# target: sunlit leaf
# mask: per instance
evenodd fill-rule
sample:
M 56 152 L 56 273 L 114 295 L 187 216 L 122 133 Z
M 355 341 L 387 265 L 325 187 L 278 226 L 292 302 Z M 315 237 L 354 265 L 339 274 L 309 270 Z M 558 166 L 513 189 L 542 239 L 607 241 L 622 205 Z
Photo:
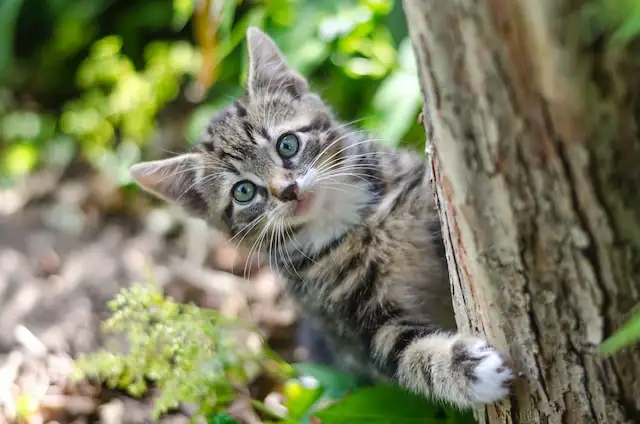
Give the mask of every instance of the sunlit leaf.
M 195 0 L 173 0 L 173 10 L 174 14 L 172 22 L 172 26 L 175 31 L 181 30 L 186 24 L 191 17 L 193 13 L 194 9 Z
M 111 35 L 106 37 L 105 37 L 95 43 L 92 47 L 92 54 L 97 58 L 114 56 L 120 53 L 123 43 L 122 37 L 115 35 Z
M 636 37 L 640 36 L 640 1 L 638 1 L 635 8 L 631 11 L 630 15 L 626 17 L 619 28 L 617 29 L 612 37 L 612 41 L 619 43 L 624 45 Z
M 295 363 L 294 367 L 299 376 L 298 381 L 298 385 L 285 386 L 285 395 L 287 399 L 287 407 L 292 409 L 292 417 L 302 424 L 313 424 L 312 416 L 315 411 L 335 401 L 350 392 L 367 383 L 354 376 L 331 368 L 326 366 L 314 363 Z M 314 382 L 313 387 L 308 387 L 303 383 L 308 379 Z M 289 404 L 293 401 L 293 405 Z
M 397 423 L 410 424 L 471 424 L 475 422 L 471 414 L 454 410 L 436 405 L 419 396 L 410 393 L 396 386 L 390 385 L 380 385 L 373 387 L 360 389 L 338 402 L 314 414 L 319 418 L 323 424 L 358 424 L 362 423 L 379 424 L 393 424 Z
M 324 390 L 324 395 L 333 398 L 338 398 L 348 391 L 352 390 L 361 385 L 361 381 L 357 378 L 353 376 L 319 364 L 311 363 L 297 363 L 293 365 L 300 376 L 313 376 L 320 384 Z
M 21 420 L 30 421 L 33 415 L 38 409 L 38 401 L 33 397 L 23 393 L 18 396 L 15 402 L 15 408 L 16 416 Z
M 293 420 L 305 422 L 308 420 L 309 413 L 313 406 L 320 398 L 324 393 L 324 389 L 317 379 L 313 377 L 308 376 L 298 379 L 291 379 L 285 383 L 283 392 L 285 397 L 285 405 L 288 411 L 288 417 Z M 304 383 L 309 380 L 313 381 L 313 384 Z
M 219 25 L 220 38 L 225 38 L 229 37 L 232 29 L 234 19 L 237 6 L 239 5 L 241 0 L 225 0 L 223 3 L 221 17 L 221 21 Z
M 626 325 L 600 344 L 600 350 L 601 354 L 607 356 L 611 355 L 625 347 L 640 341 L 640 312 L 638 312 Z
M 393 6 L 394 2 L 393 0 L 363 0 L 362 3 L 373 12 L 377 14 L 383 15 L 387 15 L 391 10 Z
M 175 42 L 170 45 L 168 53 L 168 64 L 177 72 L 186 74 L 191 73 L 195 74 L 201 65 L 202 59 L 201 54 L 189 43 L 185 41 L 178 41 L 180 42 Z
M 593 40 L 604 35 L 610 37 L 611 45 L 617 47 L 623 47 L 630 41 L 640 35 L 640 1 L 636 0 L 593 0 L 585 4 L 580 11 L 585 24 L 584 26 L 585 36 Z
M 8 147 L 4 154 L 2 161 L 4 170 L 9 176 L 14 177 L 21 176 L 27 173 L 33 169 L 37 162 L 38 153 L 35 145 L 24 143 L 19 144 L 14 144 Z

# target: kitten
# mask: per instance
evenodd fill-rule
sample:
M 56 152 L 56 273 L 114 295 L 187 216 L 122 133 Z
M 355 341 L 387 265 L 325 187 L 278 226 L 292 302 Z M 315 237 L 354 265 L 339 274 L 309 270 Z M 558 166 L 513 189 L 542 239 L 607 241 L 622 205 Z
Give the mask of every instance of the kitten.
M 300 308 L 323 329 L 344 367 L 373 378 L 392 379 L 409 390 L 463 407 L 496 401 L 506 396 L 513 374 L 498 351 L 479 338 L 456 333 L 445 260 L 426 161 L 422 156 L 376 144 L 364 134 L 337 122 L 328 106 L 313 92 L 300 74 L 288 67 L 278 47 L 266 34 L 253 27 L 246 32 L 250 62 L 246 94 L 212 118 L 200 143 L 191 152 L 167 159 L 132 165 L 130 172 L 141 188 L 178 205 L 225 232 L 237 242 L 263 254 L 266 262 L 283 276 L 288 293 L 295 298 Z

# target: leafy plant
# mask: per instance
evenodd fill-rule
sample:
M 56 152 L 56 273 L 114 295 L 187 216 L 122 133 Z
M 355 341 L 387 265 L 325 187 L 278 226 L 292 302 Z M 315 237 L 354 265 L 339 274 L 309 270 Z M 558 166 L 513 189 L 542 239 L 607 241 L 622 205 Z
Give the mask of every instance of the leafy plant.
M 102 324 L 106 334 L 126 334 L 126 354 L 116 354 L 118 347 L 80 358 L 77 363 L 76 379 L 96 375 L 109 386 L 120 388 L 137 397 L 147 392 L 149 380 L 160 390 L 161 396 L 155 401 L 154 412 L 155 417 L 176 407 L 182 402 L 197 404 L 199 416 L 211 416 L 228 406 L 239 394 L 241 390 L 262 368 L 282 379 L 293 373 L 293 368 L 277 358 L 261 340 L 257 331 L 236 321 L 229 320 L 214 311 L 190 305 L 182 305 L 164 296 L 156 286 L 149 284 L 137 284 L 128 289 L 122 290 L 109 305 L 114 314 Z
M 393 385 L 367 387 L 365 382 L 345 373 L 312 363 L 288 364 L 280 359 L 262 342 L 255 343 L 258 332 L 252 326 L 228 319 L 214 311 L 190 305 L 181 305 L 163 295 L 157 287 L 149 284 L 138 284 L 121 291 L 109 305 L 114 314 L 102 324 L 107 334 L 122 333 L 126 336 L 126 353 L 117 354 L 118 347 L 83 357 L 77 361 L 76 378 L 96 377 L 110 386 L 123 389 L 135 396 L 143 395 L 151 383 L 160 390 L 160 396 L 154 401 L 154 414 L 156 418 L 184 402 L 197 406 L 196 417 L 206 418 L 209 423 L 236 423 L 226 410 L 234 399 L 247 396 L 247 384 L 261 372 L 267 372 L 280 382 L 284 413 L 279 413 L 261 400 L 252 399 L 250 404 L 277 423 L 315 423 L 319 418 L 323 424 L 342 423 L 448 423 L 464 424 L 473 422 L 471 415 L 446 407 L 437 405 Z

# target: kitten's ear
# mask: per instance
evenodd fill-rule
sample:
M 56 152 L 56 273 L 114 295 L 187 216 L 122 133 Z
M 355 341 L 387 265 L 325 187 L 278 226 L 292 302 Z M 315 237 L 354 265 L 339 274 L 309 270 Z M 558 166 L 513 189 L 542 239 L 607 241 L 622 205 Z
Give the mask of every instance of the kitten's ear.
M 297 72 L 288 66 L 282 53 L 273 40 L 266 34 L 256 27 L 249 27 L 247 31 L 247 41 L 249 56 L 249 65 L 248 82 L 247 86 L 250 96 L 261 90 L 287 90 L 295 96 L 301 95 L 307 90 L 308 85 L 305 79 Z
M 190 212 L 200 215 L 205 215 L 207 211 L 207 204 L 197 187 L 198 171 L 201 167 L 199 155 L 190 153 L 171 158 L 134 164 L 129 169 L 131 176 L 138 185 L 145 190 L 164 200 L 181 205 Z

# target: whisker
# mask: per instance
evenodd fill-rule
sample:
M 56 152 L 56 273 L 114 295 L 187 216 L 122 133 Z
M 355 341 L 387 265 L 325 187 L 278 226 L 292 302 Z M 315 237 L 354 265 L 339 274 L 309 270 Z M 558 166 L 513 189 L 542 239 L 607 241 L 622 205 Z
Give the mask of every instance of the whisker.
M 367 164 L 350 164 L 343 166 L 339 166 L 342 164 L 337 164 L 337 165 L 326 168 L 320 171 L 316 171 L 318 175 L 324 175 L 333 172 L 352 170 L 373 171 L 381 171 L 381 167 L 373 165 Z
M 335 173 L 328 176 L 321 178 L 316 179 L 317 182 L 328 180 L 331 180 L 336 177 L 340 177 L 342 176 L 347 177 L 356 178 L 363 182 L 368 184 L 372 182 L 368 180 L 361 175 L 359 175 L 351 173 Z M 375 177 L 372 176 L 372 178 L 382 182 L 386 180 Z
M 347 149 L 355 147 L 361 145 L 365 143 L 370 143 L 378 141 L 380 141 L 380 139 L 365 139 L 367 140 L 362 140 L 358 142 L 345 146 L 341 149 L 336 152 L 328 158 L 325 158 L 324 162 L 322 163 L 325 163 L 329 161 L 334 157 L 347 150 Z M 319 158 L 322 154 L 322 153 L 317 157 Z M 312 164 L 316 163 L 314 161 Z
M 185 151 L 181 152 L 179 152 L 173 151 L 162 148 L 159 148 L 160 151 L 164 153 L 177 156 L 181 155 L 188 152 Z
M 269 266 L 272 271 L 274 268 L 273 263 L 272 265 L 273 257 L 273 253 L 271 252 L 275 252 L 275 251 L 272 246 L 273 246 L 275 238 L 275 224 L 272 226 L 274 227 L 270 233 L 268 249 L 269 251 Z M 276 259 L 275 264 L 276 273 L 280 274 L 278 268 L 277 260 Z
M 365 180 L 372 179 L 380 181 L 386 181 L 386 178 L 377 175 L 373 175 L 370 173 L 361 172 L 364 171 L 380 171 L 380 168 L 364 165 L 359 165 L 356 164 L 343 167 L 338 167 L 334 169 L 326 170 L 322 172 L 317 172 L 316 176 L 315 181 L 340 176 L 347 176 L 364 178 L 366 176 Z
M 288 228 L 287 234 L 289 238 L 290 242 L 297 251 L 307 259 L 313 263 L 317 263 L 313 259 L 308 257 L 300 248 L 299 249 L 296 242 L 294 239 L 294 235 L 290 226 Z
M 262 245 L 268 233 L 269 222 L 267 222 L 267 224 L 265 226 L 265 231 L 261 238 L 260 239 L 257 251 L 259 252 L 263 252 L 263 250 Z M 259 261 L 258 266 L 259 271 L 260 269 L 263 261 Z M 271 253 L 267 251 L 267 255 L 269 255 Z
M 176 199 L 176 201 L 180 201 L 184 195 L 188 193 L 191 189 L 199 185 L 202 186 L 218 178 L 218 175 L 214 174 L 208 176 L 201 180 L 199 180 L 195 179 L 187 188 L 182 190 L 182 192 Z
M 252 229 L 256 227 L 262 219 L 264 216 L 261 215 L 253 221 L 252 220 L 252 224 L 249 224 L 242 229 L 235 235 L 224 244 L 227 245 L 235 238 L 239 235 L 243 233 L 245 233 L 244 234 L 240 240 L 236 245 L 237 247 L 241 247 L 242 243 L 247 236 L 248 236 Z M 234 258 L 234 267 L 235 265 L 235 256 Z M 237 255 L 237 249 L 235 249 L 236 251 L 236 257 Z M 234 271 L 232 266 L 232 272 Z M 245 265 L 246 267 L 246 262 Z
M 396 152 L 372 151 L 364 153 L 358 154 L 350 154 L 346 156 L 338 158 L 334 160 L 328 160 L 332 158 L 325 159 L 322 163 L 318 168 L 319 169 L 323 166 L 334 165 L 332 164 L 348 163 L 353 162 L 354 159 L 357 159 L 370 157 L 375 158 L 384 157 L 384 155 L 395 156 L 399 154 Z
M 282 223 L 281 231 L 282 239 L 282 244 L 284 252 L 286 253 L 289 259 L 289 262 L 293 271 L 297 276 L 301 278 L 301 277 L 294 265 L 288 248 L 287 247 L 287 242 L 285 237 L 289 234 L 288 233 L 289 226 L 287 226 L 283 218 Z M 291 238 L 289 239 L 293 242 Z
M 252 245 L 251 249 L 249 251 L 248 257 L 244 268 L 243 275 L 246 279 L 248 275 L 247 268 L 251 261 L 253 254 L 254 249 L 257 247 L 258 251 L 261 251 L 262 241 L 266 234 L 269 227 L 269 220 L 267 215 L 267 222 Z
M 276 235 L 275 241 L 276 245 L 276 254 L 280 259 L 283 265 L 286 272 L 290 272 L 287 263 L 286 259 L 282 252 L 281 247 L 281 233 L 282 219 L 279 219 L 276 225 L 276 231 L 275 235 Z
M 365 130 L 361 130 L 359 131 L 352 132 L 350 131 L 345 133 L 330 143 L 317 155 L 315 160 L 308 166 L 310 168 L 314 166 L 317 161 L 321 158 L 324 153 L 334 145 L 349 136 L 355 135 L 356 134 L 365 132 Z
M 225 244 L 230 244 L 233 240 L 244 232 L 246 233 L 245 236 L 235 245 L 240 245 L 248 233 L 249 232 L 264 218 L 264 215 L 260 215 L 248 224 L 245 225 L 238 233 L 228 240 Z
M 346 190 L 335 187 L 336 185 L 340 186 L 344 186 L 352 188 L 357 189 L 363 192 L 369 192 L 366 188 L 359 186 L 351 184 L 334 181 L 331 181 L 328 183 L 321 184 L 329 189 L 335 189 L 343 192 L 348 193 Z

